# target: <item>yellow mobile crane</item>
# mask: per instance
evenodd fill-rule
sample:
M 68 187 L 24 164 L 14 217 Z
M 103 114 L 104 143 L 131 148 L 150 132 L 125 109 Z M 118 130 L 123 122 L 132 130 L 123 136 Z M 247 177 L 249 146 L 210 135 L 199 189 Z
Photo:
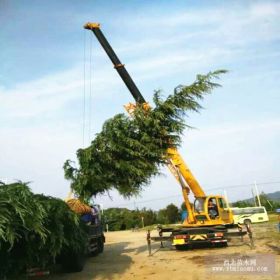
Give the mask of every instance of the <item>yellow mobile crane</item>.
M 179 249 L 187 244 L 201 242 L 227 244 L 227 238 L 229 234 L 227 228 L 234 227 L 233 215 L 224 197 L 219 195 L 206 195 L 198 182 L 179 153 L 177 149 L 173 148 L 167 151 L 170 156 L 168 166 L 174 176 L 181 186 L 184 199 L 188 215 L 184 221 L 180 229 L 164 228 L 160 228 L 160 237 L 153 240 L 161 240 L 163 232 L 171 232 L 170 238 L 172 239 L 172 243 Z M 100 29 L 100 23 L 88 23 L 84 24 L 84 28 L 92 31 L 109 57 L 120 76 L 135 100 L 136 104 L 141 104 L 148 107 L 149 105 L 144 98 L 127 71 L 124 64 L 122 64 Z M 125 107 L 129 113 L 132 112 L 136 105 L 131 103 Z M 195 198 L 193 205 L 190 203 L 189 196 L 190 190 L 193 194 Z M 246 232 L 240 231 L 230 234 L 243 236 Z

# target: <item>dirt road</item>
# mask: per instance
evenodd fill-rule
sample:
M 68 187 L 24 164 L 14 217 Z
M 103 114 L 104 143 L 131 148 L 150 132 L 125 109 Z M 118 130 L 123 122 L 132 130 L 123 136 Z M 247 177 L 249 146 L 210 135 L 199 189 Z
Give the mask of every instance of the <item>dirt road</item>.
M 111 279 L 139 280 L 148 279 L 160 280 L 183 279 L 191 279 L 196 280 L 205 279 L 209 280 L 216 279 L 244 279 L 280 279 L 280 246 L 279 237 L 273 225 L 263 225 L 254 227 L 255 235 L 256 248 L 252 250 L 245 244 L 241 245 L 238 239 L 226 248 L 203 248 L 186 251 L 176 251 L 167 243 L 165 248 L 159 250 L 159 243 L 152 243 L 152 256 L 148 256 L 148 252 L 146 242 L 146 231 L 135 232 L 127 231 L 106 233 L 106 244 L 104 253 L 96 257 L 89 258 L 83 272 L 70 274 L 58 274 L 49 278 L 53 280 L 89 280 L 94 279 L 98 280 Z M 213 266 L 223 266 L 225 261 L 255 258 L 255 254 L 264 254 L 267 261 L 275 259 L 275 273 L 270 275 L 258 273 L 256 274 L 241 274 L 232 272 L 222 273 L 213 272 Z M 152 233 L 156 236 L 156 230 Z

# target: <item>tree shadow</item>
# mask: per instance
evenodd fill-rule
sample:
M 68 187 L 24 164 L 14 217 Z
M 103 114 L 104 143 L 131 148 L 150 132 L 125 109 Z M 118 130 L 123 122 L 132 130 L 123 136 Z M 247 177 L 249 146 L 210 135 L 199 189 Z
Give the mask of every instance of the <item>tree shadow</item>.
M 266 244 L 267 248 L 268 247 L 277 253 L 278 253 L 279 256 L 280 254 L 280 247 L 278 246 L 273 245 L 269 244 Z
M 107 279 L 109 280 L 117 277 L 118 275 L 121 280 L 121 276 L 133 263 L 132 258 L 126 255 L 125 254 L 126 248 L 130 242 L 118 242 L 120 243 L 107 244 L 105 245 L 104 252 L 95 257 L 88 258 L 85 266 L 82 272 L 76 273 L 63 273 L 59 268 L 56 274 L 47 278 L 51 280 L 83 280 L 94 279 L 97 277 L 100 279 Z

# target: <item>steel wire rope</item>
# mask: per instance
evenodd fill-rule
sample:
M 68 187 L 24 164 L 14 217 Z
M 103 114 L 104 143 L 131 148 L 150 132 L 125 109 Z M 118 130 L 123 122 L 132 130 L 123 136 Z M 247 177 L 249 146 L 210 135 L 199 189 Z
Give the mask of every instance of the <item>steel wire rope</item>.
M 82 125 L 82 146 L 84 149 L 85 145 L 85 137 L 86 119 L 86 32 L 84 29 L 84 47 L 83 60 L 84 64 L 83 67 L 83 108 Z
M 91 139 L 91 127 L 92 109 L 92 69 L 93 71 L 92 64 L 92 52 L 93 44 L 92 35 L 90 38 L 90 47 L 89 64 L 89 106 L 89 117 L 88 134 L 88 139 L 90 145 Z

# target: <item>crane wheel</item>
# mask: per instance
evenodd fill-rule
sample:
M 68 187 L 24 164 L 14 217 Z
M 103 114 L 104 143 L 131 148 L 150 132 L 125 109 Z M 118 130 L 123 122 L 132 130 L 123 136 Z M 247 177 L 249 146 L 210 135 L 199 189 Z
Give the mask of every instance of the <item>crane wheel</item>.
M 188 249 L 189 249 L 188 245 L 175 245 L 176 250 L 180 251 L 184 251 Z

